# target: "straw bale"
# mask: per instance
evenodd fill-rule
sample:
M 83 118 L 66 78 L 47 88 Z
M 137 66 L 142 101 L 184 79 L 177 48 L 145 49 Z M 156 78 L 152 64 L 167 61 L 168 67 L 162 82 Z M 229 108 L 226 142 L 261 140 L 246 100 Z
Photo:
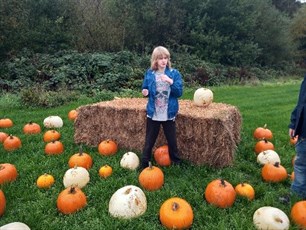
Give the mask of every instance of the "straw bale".
M 176 119 L 178 148 L 179 148 L 181 158 L 187 160 L 196 165 L 206 165 L 218 168 L 226 167 L 233 163 L 236 147 L 240 140 L 240 132 L 242 119 L 239 110 L 234 106 L 222 103 L 213 103 L 206 107 L 201 107 L 195 106 L 191 100 L 179 100 L 180 109 Z M 108 139 L 112 139 L 117 141 L 119 147 L 131 151 L 135 151 L 141 153 L 144 145 L 146 120 L 146 107 L 147 99 L 143 98 L 121 98 L 112 100 L 78 107 L 78 116 L 74 124 L 75 132 L 74 137 L 75 143 L 82 143 L 91 146 L 97 146 L 102 141 Z M 161 128 L 157 141 L 153 150 L 157 147 L 167 143 Z

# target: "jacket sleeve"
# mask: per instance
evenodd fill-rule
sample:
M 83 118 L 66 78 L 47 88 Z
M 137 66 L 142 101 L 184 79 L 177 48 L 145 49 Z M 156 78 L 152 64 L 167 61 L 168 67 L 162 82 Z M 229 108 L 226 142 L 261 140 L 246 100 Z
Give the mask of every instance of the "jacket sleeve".
M 147 70 L 144 76 L 144 79 L 142 85 L 142 89 L 148 89 L 149 86 L 147 85 L 149 84 L 148 81 L 148 76 L 147 78 L 148 74 L 148 72 Z
M 182 96 L 183 92 L 183 86 L 182 77 L 179 71 L 175 70 L 173 70 L 173 84 L 170 86 L 171 90 L 170 94 L 175 97 L 178 98 Z

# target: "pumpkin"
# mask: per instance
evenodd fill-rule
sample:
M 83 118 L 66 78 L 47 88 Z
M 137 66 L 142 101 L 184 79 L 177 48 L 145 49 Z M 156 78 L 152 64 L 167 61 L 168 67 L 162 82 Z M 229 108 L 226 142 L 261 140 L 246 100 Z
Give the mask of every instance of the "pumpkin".
M 255 148 L 254 149 L 256 154 L 260 154 L 258 153 L 268 150 L 274 150 L 274 146 L 273 143 L 272 143 L 269 141 L 265 139 L 259 141 L 255 144 Z
M 4 163 L 0 164 L 0 185 L 6 183 L 15 181 L 18 175 L 17 169 L 16 169 L 15 165 L 8 163 Z
M 0 230 L 30 230 L 30 227 L 24 223 L 20 222 L 13 222 L 9 223 L 0 227 Z
M 189 203 L 185 200 L 181 198 L 177 197 L 173 197 L 168 199 L 161 205 L 159 213 L 159 217 L 161 224 L 167 228 L 168 229 L 189 229 L 192 225 L 194 216 L 193 211 Z
M 157 164 L 161 166 L 169 166 L 171 165 L 171 161 L 169 153 L 168 145 L 164 145 L 159 147 L 154 151 L 154 158 Z
M 194 92 L 193 101 L 196 106 L 207 106 L 211 104 L 213 100 L 213 93 L 210 89 L 204 88 L 199 88 Z
M 57 207 L 60 212 L 64 214 L 69 214 L 74 213 L 83 208 L 87 205 L 87 198 L 80 188 L 74 186 L 70 186 L 65 189 L 58 195 L 57 202 Z
M 290 137 L 289 143 L 292 145 L 295 145 L 297 143 L 298 139 L 298 135 L 294 137 Z
M 73 109 L 74 110 L 70 110 L 68 113 L 68 119 L 72 121 L 74 121 L 76 118 L 78 114 L 77 110 Z
M 0 143 L 3 143 L 5 139 L 9 136 L 8 134 L 4 132 L 0 132 Z
M 43 189 L 47 189 L 49 188 L 54 184 L 55 180 L 53 176 L 49 174 L 46 173 L 38 177 L 37 182 L 36 180 L 37 187 Z
M 66 188 L 70 186 L 77 186 L 80 188 L 82 188 L 87 185 L 87 184 L 90 180 L 89 172 L 84 168 L 82 167 L 73 167 L 75 168 L 71 168 L 66 171 L 63 178 L 63 183 Z
M 48 116 L 48 117 L 44 119 L 43 123 L 44 127 L 49 128 L 61 128 L 63 125 L 63 121 L 61 117 L 57 116 Z
M 72 168 L 76 166 L 79 166 L 84 168 L 88 170 L 89 169 L 91 168 L 93 163 L 92 158 L 88 153 L 83 152 L 82 148 L 80 145 L 79 151 L 80 152 L 76 153 L 69 158 L 68 164 L 70 168 Z
M 116 190 L 111 197 L 109 203 L 109 211 L 110 215 L 117 218 L 128 219 L 135 218 L 140 216 L 145 213 L 145 212 L 147 208 L 147 200 L 145 194 L 139 187 L 132 185 L 128 185 Z
M 236 193 L 234 188 L 230 183 L 225 180 L 221 179 L 217 179 L 212 181 L 206 187 L 204 195 L 207 202 L 213 205 L 218 207 L 223 208 L 231 207 L 235 201 L 236 197 Z
M 253 137 L 258 140 L 264 139 L 269 140 L 271 140 L 273 138 L 273 134 L 271 130 L 267 128 L 267 124 L 265 124 L 264 127 L 260 127 L 256 128 L 254 132 L 253 133 Z
M 290 223 L 288 216 L 281 210 L 277 208 L 269 206 L 265 206 L 256 210 L 253 215 L 253 222 L 257 230 L 270 229 L 285 230 L 289 229 Z
M 145 190 L 152 191 L 160 189 L 163 186 L 164 182 L 164 175 L 161 169 L 157 167 L 153 166 L 152 166 L 151 162 L 149 162 L 149 166 L 142 170 L 138 178 L 140 184 Z
M 292 206 L 290 215 L 294 223 L 300 227 L 302 228 L 300 229 L 306 229 L 306 200 L 302 200 L 297 202 Z
M 41 132 L 41 128 L 40 125 L 34 122 L 31 122 L 27 123 L 25 126 L 24 124 L 23 131 L 26 134 L 37 134 Z
M 61 135 L 58 131 L 54 130 L 49 130 L 45 132 L 43 136 L 43 138 L 44 142 L 48 142 L 55 141 L 60 139 Z
M 118 148 L 117 143 L 115 141 L 111 140 L 105 140 L 101 142 L 100 142 L 98 146 L 98 151 L 101 155 L 108 156 L 114 155 L 117 152 Z
M 19 137 L 11 135 L 10 135 L 4 140 L 3 145 L 4 149 L 8 151 L 13 151 L 17 149 L 21 148 L 22 144 L 20 139 L 19 138 Z
M 266 150 L 261 152 L 257 155 L 257 162 L 262 165 L 263 165 L 267 163 L 275 164 L 277 162 L 281 163 L 279 155 L 273 150 Z
M 246 197 L 249 200 L 253 200 L 255 196 L 255 191 L 254 189 L 250 184 L 246 183 L 241 183 L 235 186 L 235 188 L 236 194 L 242 197 Z
M 6 199 L 4 194 L 2 190 L 0 188 L 0 217 L 4 214 L 6 206 Z
M 0 128 L 9 128 L 13 126 L 13 121 L 11 119 L 7 118 L 1 118 L 0 121 Z
M 106 178 L 112 175 L 113 170 L 111 166 L 107 165 L 103 165 L 105 166 L 101 166 L 99 170 L 99 173 L 100 177 Z
M 283 166 L 279 164 L 279 162 L 274 163 L 276 164 L 271 164 L 269 163 L 265 164 L 262 168 L 261 174 L 264 181 L 269 182 L 280 182 L 286 180 L 288 176 L 287 171 Z
M 45 145 L 45 153 L 48 155 L 57 155 L 63 153 L 64 149 L 64 146 L 61 141 L 55 140 L 57 141 L 54 141 L 50 142 Z
M 122 157 L 120 161 L 120 166 L 123 168 L 127 169 L 134 170 L 138 167 L 140 162 L 139 161 L 139 157 L 133 152 L 128 152 L 126 153 L 122 156 Z

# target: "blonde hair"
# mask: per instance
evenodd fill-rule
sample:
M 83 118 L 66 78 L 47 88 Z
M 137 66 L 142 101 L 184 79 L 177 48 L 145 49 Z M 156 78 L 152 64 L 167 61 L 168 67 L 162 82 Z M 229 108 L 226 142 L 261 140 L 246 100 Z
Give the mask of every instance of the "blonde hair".
M 155 48 L 152 53 L 151 58 L 151 68 L 152 70 L 156 70 L 158 69 L 157 62 L 158 59 L 164 57 L 162 56 L 166 56 L 168 59 L 167 65 L 170 69 L 171 68 L 170 55 L 170 51 L 169 53 L 168 49 L 162 46 L 159 46 Z

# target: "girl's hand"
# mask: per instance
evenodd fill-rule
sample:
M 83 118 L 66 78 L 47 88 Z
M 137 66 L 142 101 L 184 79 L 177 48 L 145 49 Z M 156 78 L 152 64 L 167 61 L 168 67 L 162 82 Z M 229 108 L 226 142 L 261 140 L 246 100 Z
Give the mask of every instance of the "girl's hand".
M 149 93 L 148 89 L 143 89 L 142 91 L 142 95 L 146 97 L 146 95 L 147 97 Z
M 294 136 L 294 134 L 295 130 L 290 128 L 289 131 L 289 135 L 292 139 Z
M 161 77 L 161 80 L 167 82 L 171 85 L 173 84 L 173 80 L 166 75 L 164 73 Z

